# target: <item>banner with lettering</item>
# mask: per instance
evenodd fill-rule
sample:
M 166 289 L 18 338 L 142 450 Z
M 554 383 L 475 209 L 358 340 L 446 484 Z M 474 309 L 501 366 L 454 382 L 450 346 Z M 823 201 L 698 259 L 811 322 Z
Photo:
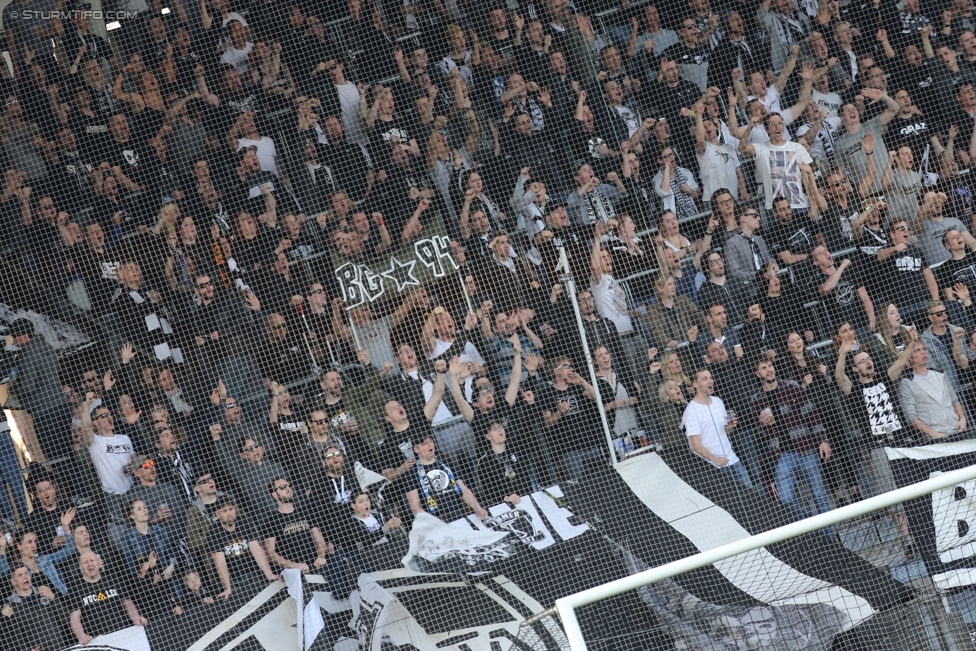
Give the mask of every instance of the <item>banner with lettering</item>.
M 380 300 L 411 292 L 456 272 L 459 267 L 454 258 L 440 212 L 425 220 L 421 236 L 395 251 L 375 260 L 354 254 L 345 255 L 338 251 L 332 251 L 333 269 L 347 309 L 368 305 Z

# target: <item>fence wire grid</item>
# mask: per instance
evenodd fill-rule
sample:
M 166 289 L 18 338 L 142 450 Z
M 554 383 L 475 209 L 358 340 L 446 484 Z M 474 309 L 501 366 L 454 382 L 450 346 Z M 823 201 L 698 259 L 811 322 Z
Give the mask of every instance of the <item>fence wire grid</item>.
M 77 646 L 141 651 L 566 650 L 571 642 L 552 609 L 557 599 L 976 464 L 974 412 L 976 242 L 971 169 L 976 156 L 976 42 L 972 0 L 797 1 L 465 0 L 123 0 L 0 0 L 0 170 L 0 406 L 0 647 L 14 651 L 59 651 Z M 954 651 L 973 647 L 976 632 L 976 479 L 713 563 L 575 610 L 588 648 L 604 650 Z

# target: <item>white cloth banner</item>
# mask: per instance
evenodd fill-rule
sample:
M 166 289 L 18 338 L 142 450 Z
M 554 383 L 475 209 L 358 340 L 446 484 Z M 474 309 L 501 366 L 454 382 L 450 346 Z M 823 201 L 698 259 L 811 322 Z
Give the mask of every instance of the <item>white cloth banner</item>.
M 131 627 L 93 638 L 87 645 L 75 645 L 70 649 L 83 649 L 87 651 L 116 651 L 120 650 L 129 651 L 152 651 L 144 627 L 136 626 Z
M 303 584 L 304 580 L 301 570 L 289 568 L 282 571 L 282 576 L 286 583 L 289 595 L 294 599 L 296 606 L 297 633 L 299 646 L 307 651 L 311 647 L 320 631 L 324 628 L 325 624 L 320 608 L 314 599 L 310 600 L 308 604 L 304 604 L 303 591 Z
M 477 531 L 464 526 L 453 526 L 425 512 L 416 513 L 409 537 L 410 543 L 408 553 L 402 560 L 404 567 L 412 568 L 415 560 L 419 558 L 431 563 L 439 563 L 445 561 L 458 561 L 468 566 L 474 566 L 484 562 L 491 562 L 505 559 L 512 555 L 513 551 L 508 541 L 504 540 L 509 534 L 505 532 Z
M 353 618 L 349 625 L 358 632 L 360 649 L 364 651 L 380 651 L 384 648 L 390 648 L 383 644 L 385 640 L 399 648 L 405 645 L 410 645 L 420 651 L 437 651 L 435 644 L 403 605 L 397 600 L 395 596 L 378 584 L 369 574 L 361 574 L 358 583 L 358 598 L 353 594 L 352 604 Z

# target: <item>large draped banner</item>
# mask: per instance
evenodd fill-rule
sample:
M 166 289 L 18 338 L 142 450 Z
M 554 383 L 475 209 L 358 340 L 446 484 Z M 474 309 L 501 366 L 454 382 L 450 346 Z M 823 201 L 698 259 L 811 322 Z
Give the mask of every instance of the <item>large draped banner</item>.
M 308 649 L 410 651 L 452 648 L 474 651 L 563 651 L 568 647 L 557 619 L 549 616 L 529 626 L 525 621 L 551 607 L 557 598 L 779 526 L 795 517 L 787 508 L 743 486 L 685 451 L 640 455 L 578 483 L 556 486 L 521 497 L 519 505 L 494 504 L 485 522 L 471 516 L 448 524 L 428 515 L 417 516 L 410 532 L 409 550 L 400 565 L 359 576 L 358 588 L 345 602 L 333 599 L 320 575 L 296 576 L 289 594 L 283 582 L 273 583 L 214 625 L 213 610 L 196 633 L 188 619 L 160 628 L 149 624 L 147 646 L 110 645 L 137 651 L 213 651 L 304 651 Z M 703 651 L 742 649 L 878 651 L 888 613 L 910 607 L 912 593 L 892 578 L 820 532 L 751 552 L 577 611 L 587 640 L 615 639 L 619 650 L 684 649 Z M 975 487 L 960 487 L 966 493 L 958 500 L 955 490 L 936 499 L 936 509 L 969 524 L 968 501 Z M 930 449 L 914 454 L 940 459 L 976 454 L 976 445 L 969 443 L 939 453 Z M 947 554 L 960 555 L 964 546 L 941 544 Z
M 907 502 L 905 506 L 915 543 L 921 553 L 928 571 L 936 585 L 943 590 L 967 586 L 976 585 L 976 481 L 970 481 Z M 885 448 L 896 484 L 900 487 L 928 479 L 943 473 L 976 464 L 976 440 L 971 439 L 933 444 L 910 448 Z

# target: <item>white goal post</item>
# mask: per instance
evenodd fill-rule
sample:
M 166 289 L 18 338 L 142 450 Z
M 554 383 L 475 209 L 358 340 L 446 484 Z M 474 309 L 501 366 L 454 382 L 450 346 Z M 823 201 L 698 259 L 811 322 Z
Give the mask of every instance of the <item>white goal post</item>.
M 532 619 L 557 612 L 572 651 L 585 651 L 587 647 L 576 614 L 576 609 L 644 586 L 754 550 L 812 532 L 952 486 L 976 479 L 976 464 L 957 470 L 871 498 L 792 523 L 657 567 L 579 592 L 556 600 L 554 608 Z

